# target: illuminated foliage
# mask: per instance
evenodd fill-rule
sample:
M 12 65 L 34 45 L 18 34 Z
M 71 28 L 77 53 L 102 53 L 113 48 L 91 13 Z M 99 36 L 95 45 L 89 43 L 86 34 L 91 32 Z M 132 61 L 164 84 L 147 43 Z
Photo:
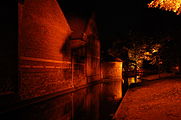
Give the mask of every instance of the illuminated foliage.
M 128 56 L 131 61 L 132 61 L 134 62 L 130 63 L 131 67 L 132 65 L 137 66 L 138 69 L 142 67 L 143 63 L 144 60 L 149 61 L 151 62 L 149 63 L 153 65 L 156 64 L 158 60 L 159 50 L 161 47 L 161 45 L 159 44 L 152 44 L 152 46 L 149 42 L 148 44 L 144 44 L 139 46 L 135 46 L 135 48 L 128 49 Z
M 170 59 L 167 53 L 170 53 L 170 46 L 173 46 L 169 43 L 172 41 L 172 38 L 167 35 L 157 36 L 158 37 L 149 36 L 142 34 L 141 34 L 138 32 L 134 31 L 132 32 L 126 36 L 121 38 L 122 39 L 115 40 L 115 41 L 112 46 L 108 51 L 109 54 L 113 56 L 121 58 L 124 62 L 124 66 L 125 70 L 134 70 L 136 67 L 136 69 L 145 68 L 145 66 L 150 66 L 156 68 L 162 63 L 162 66 L 170 65 L 166 63 L 167 59 Z
M 150 3 L 148 5 L 149 8 L 158 8 L 163 9 L 167 11 L 172 11 L 176 13 L 177 15 L 181 14 L 181 0 L 155 0 Z

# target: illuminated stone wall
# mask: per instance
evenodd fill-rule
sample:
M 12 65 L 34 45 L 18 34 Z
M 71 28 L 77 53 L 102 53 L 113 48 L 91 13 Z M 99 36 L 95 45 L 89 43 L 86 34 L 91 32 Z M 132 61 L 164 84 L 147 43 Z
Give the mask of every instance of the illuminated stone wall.
M 87 72 L 88 82 L 97 81 L 95 80 L 100 80 L 100 43 L 97 33 L 96 25 L 94 21 L 94 15 L 91 20 L 90 18 L 86 32 L 88 40 L 87 47 Z
M 56 0 L 26 0 L 19 6 L 20 12 L 19 31 L 19 62 L 20 94 L 22 99 L 26 99 L 40 96 L 48 94 L 62 90 L 72 87 L 72 83 L 71 60 L 70 48 L 68 48 L 68 38 L 71 32 L 70 28 L 67 22 L 61 9 Z
M 85 45 L 75 48 L 71 48 L 71 42 L 70 38 L 73 29 L 75 31 L 78 23 L 76 19 L 71 18 L 71 24 L 65 17 L 58 3 L 54 0 L 26 0 L 26 1 L 19 3 L 19 86 L 19 92 L 22 99 L 28 99 L 36 97 L 42 96 L 76 87 L 82 86 L 96 80 L 100 80 L 100 43 L 97 35 L 96 26 L 94 22 L 94 18 L 92 17 L 85 22 L 83 18 L 84 24 L 80 24 L 80 28 L 86 28 L 80 30 L 84 30 L 79 33 L 84 32 L 87 34 L 87 42 Z
M 101 78 L 102 78 L 104 82 L 103 87 L 103 91 L 106 91 L 102 94 L 106 94 L 104 95 L 108 97 L 106 99 L 110 100 L 108 101 L 115 100 L 120 100 L 122 97 L 123 91 L 122 87 L 123 83 L 122 72 L 122 63 L 124 62 L 120 62 L 116 61 L 118 62 L 114 61 L 116 62 L 105 62 L 101 63 Z
M 70 24 L 71 22 L 72 27 L 71 28 L 76 32 L 82 33 L 86 34 L 87 38 L 86 40 L 86 44 L 76 48 L 72 49 L 73 57 L 72 55 L 73 63 L 73 80 L 75 87 L 82 85 L 84 85 L 94 81 L 100 80 L 100 42 L 98 38 L 97 32 L 96 25 L 94 21 L 94 15 L 92 15 L 88 21 L 86 25 L 85 23 L 86 23 L 75 17 L 75 21 L 72 16 Z M 77 29 L 79 30 L 75 31 L 78 25 L 81 26 L 82 29 Z M 73 23 L 77 25 L 75 26 L 72 25 Z M 79 22 L 77 22 L 77 19 L 79 20 Z M 82 31 L 83 29 L 84 28 L 84 31 Z M 82 27 L 83 25 L 84 27 Z
M 72 51 L 72 60 L 73 70 L 72 68 L 73 72 L 73 81 L 74 87 L 76 87 L 87 84 L 86 71 L 86 46 L 80 46 L 82 47 L 74 48 Z
M 122 80 L 122 62 L 104 62 L 102 63 L 101 64 L 101 75 L 102 73 L 101 77 L 104 79 L 110 79 L 114 80 L 115 79 Z

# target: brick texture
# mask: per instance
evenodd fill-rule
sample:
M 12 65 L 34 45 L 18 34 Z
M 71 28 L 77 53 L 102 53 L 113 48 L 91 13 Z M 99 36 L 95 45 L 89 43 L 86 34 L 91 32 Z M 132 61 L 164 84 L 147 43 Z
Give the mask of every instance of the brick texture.
M 78 29 L 77 27 L 80 22 L 77 22 L 77 17 L 74 21 L 74 17 L 70 17 L 71 19 L 71 24 L 68 23 L 58 3 L 54 0 L 27 0 L 19 6 L 20 10 L 19 19 L 19 55 L 20 61 L 19 59 L 20 93 L 21 99 L 30 99 L 36 97 L 42 96 L 67 89 L 80 86 L 85 85 L 93 81 L 100 80 L 100 42 L 97 36 L 96 25 L 94 22 L 94 17 L 91 17 L 88 22 L 84 21 L 85 19 L 80 20 L 84 22 L 84 24 L 80 24 L 81 31 L 84 27 L 84 30 L 88 37 L 86 45 L 81 46 L 77 48 L 71 48 L 70 43 L 70 38 L 71 30 Z
M 103 79 L 117 79 L 122 80 L 122 62 L 103 62 L 101 65 L 101 69 L 102 75 L 101 75 Z
M 19 70 L 20 74 L 20 94 L 22 99 L 27 99 L 44 95 L 52 93 L 66 89 L 72 87 L 71 80 L 71 73 L 70 52 L 66 53 L 65 57 L 63 51 L 67 46 L 67 39 L 70 34 L 70 28 L 56 0 L 26 0 L 23 5 L 19 6 L 20 10 L 19 12 L 21 13 L 19 17 L 20 21 L 19 27 L 19 53 L 20 59 L 19 64 L 20 68 Z M 23 57 L 28 57 L 32 59 L 27 60 L 21 59 Z M 36 58 L 40 59 L 38 62 Z M 68 51 L 70 50 L 65 49 Z M 40 60 L 43 59 L 44 61 Z

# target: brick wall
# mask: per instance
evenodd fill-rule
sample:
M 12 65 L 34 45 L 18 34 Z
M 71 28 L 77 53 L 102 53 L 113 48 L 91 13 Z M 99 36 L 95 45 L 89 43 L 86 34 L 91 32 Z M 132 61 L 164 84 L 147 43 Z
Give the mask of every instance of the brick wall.
M 57 92 L 71 88 L 80 86 L 85 85 L 89 82 L 95 81 L 100 79 L 100 43 L 97 36 L 96 26 L 93 17 L 87 22 L 83 21 L 87 19 L 82 19 L 84 24 L 80 24 L 80 28 L 87 34 L 88 38 L 86 44 L 77 48 L 71 48 L 70 43 L 70 39 L 71 31 L 74 30 L 80 31 L 77 27 L 79 23 L 76 18 L 74 22 L 74 17 L 70 17 L 71 19 L 71 24 L 67 22 L 66 18 L 65 18 L 60 5 L 54 0 L 27 0 L 19 4 L 19 67 L 19 71 L 20 95 L 22 99 L 28 99 L 45 95 Z
M 92 16 L 92 17 L 89 21 L 86 31 L 87 36 L 88 40 L 87 45 L 87 72 L 88 82 L 97 81 L 95 80 L 100 80 L 100 42 L 97 34 L 96 23 L 94 21 L 94 16 Z
M 86 65 L 85 67 L 86 63 L 86 46 L 80 46 L 82 47 L 74 48 L 72 51 L 72 56 L 73 72 L 73 81 L 74 87 L 76 87 L 87 84 L 86 71 Z
M 103 88 L 105 90 L 102 90 L 106 92 L 102 93 L 109 98 L 107 98 L 105 99 L 111 100 L 115 99 L 116 100 L 120 100 L 118 99 L 122 98 L 122 82 L 123 84 L 122 79 L 123 81 L 122 74 L 122 62 L 118 62 L 114 61 L 116 62 L 105 62 L 101 63 L 101 77 L 104 81 L 105 85 L 104 83 Z
M 122 80 L 122 62 L 104 62 L 102 63 L 101 64 L 101 70 L 102 74 L 101 72 L 102 75 L 101 75 L 103 79 L 113 79 L 114 80 L 115 79 Z
M 20 11 L 19 26 L 19 60 L 20 90 L 20 94 L 22 99 L 26 99 L 40 96 L 55 92 L 66 89 L 72 87 L 71 80 L 71 69 L 70 50 L 67 49 L 68 39 L 67 39 L 70 34 L 70 28 L 62 12 L 60 7 L 56 1 L 57 0 L 27 0 L 19 6 Z M 66 49 L 66 55 L 63 54 Z
M 82 22 L 77 22 L 77 17 L 75 17 L 75 21 L 72 16 L 71 19 L 71 26 L 73 23 L 77 25 L 76 26 L 72 26 L 72 29 L 75 29 L 79 24 L 79 26 L 83 26 L 84 24 L 85 31 L 82 31 L 82 33 L 86 34 L 87 38 L 86 40 L 86 44 L 79 47 L 73 49 L 72 52 L 73 63 L 72 64 L 74 65 L 73 72 L 73 79 L 75 87 L 78 86 L 90 83 L 94 81 L 100 80 L 100 41 L 99 41 L 96 29 L 96 25 L 94 20 L 94 16 L 90 16 L 92 17 L 88 20 L 86 27 L 84 23 Z M 76 31 L 81 32 L 82 29 Z M 84 27 L 80 27 L 82 28 Z

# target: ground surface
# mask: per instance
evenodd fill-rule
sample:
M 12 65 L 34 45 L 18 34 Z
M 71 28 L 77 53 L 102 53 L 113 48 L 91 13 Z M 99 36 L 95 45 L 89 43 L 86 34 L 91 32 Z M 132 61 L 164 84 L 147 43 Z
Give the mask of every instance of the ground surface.
M 163 78 L 159 80 L 152 80 L 144 81 L 142 85 L 132 88 L 130 88 L 127 92 L 114 117 L 117 120 L 181 120 L 181 78 Z

